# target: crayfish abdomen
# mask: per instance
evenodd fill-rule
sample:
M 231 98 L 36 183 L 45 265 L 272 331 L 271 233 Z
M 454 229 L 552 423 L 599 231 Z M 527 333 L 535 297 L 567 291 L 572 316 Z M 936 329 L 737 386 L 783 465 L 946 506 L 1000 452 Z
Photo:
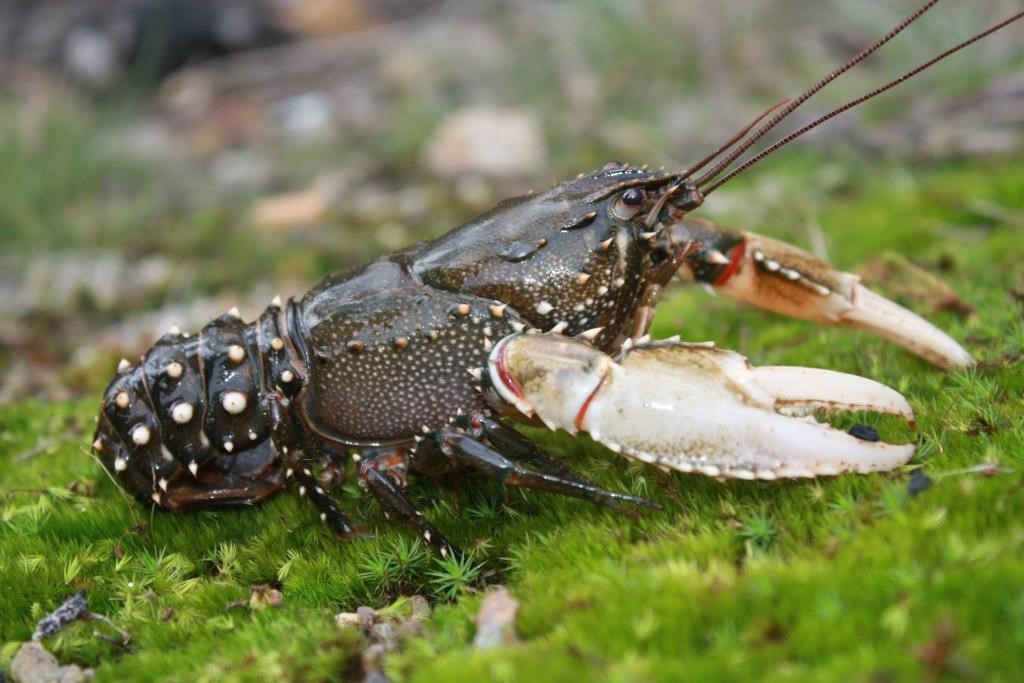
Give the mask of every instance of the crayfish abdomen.
M 279 330 L 283 312 L 278 305 L 271 305 L 256 323 L 245 325 L 233 310 L 208 324 L 197 336 L 182 334 L 176 327 L 162 337 L 134 368 L 123 360 L 105 394 L 94 444 L 105 466 L 137 497 L 173 509 L 260 501 L 280 489 L 284 477 L 270 440 L 270 421 L 262 400 L 268 387 L 284 378 L 299 380 L 292 369 L 292 353 L 287 349 Z

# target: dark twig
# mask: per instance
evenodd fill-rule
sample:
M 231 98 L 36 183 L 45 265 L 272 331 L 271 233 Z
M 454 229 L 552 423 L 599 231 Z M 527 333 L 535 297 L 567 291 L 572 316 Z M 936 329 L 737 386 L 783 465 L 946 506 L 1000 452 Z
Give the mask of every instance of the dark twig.
M 88 609 L 88 604 L 84 588 L 63 602 L 59 607 L 38 622 L 32 640 L 38 642 L 45 638 L 51 637 L 62 631 L 71 623 L 78 620 L 103 622 L 120 636 L 119 640 L 97 631 L 93 631 L 95 636 L 122 646 L 127 646 L 131 641 L 130 634 L 116 626 L 110 619 L 103 615 L 92 612 Z

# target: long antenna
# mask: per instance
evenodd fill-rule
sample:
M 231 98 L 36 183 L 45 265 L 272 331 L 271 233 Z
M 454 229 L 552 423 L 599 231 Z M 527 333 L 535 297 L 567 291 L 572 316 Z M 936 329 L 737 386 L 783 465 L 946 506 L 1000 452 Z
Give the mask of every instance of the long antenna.
M 680 178 L 686 178 L 702 168 L 742 139 L 751 130 L 759 123 L 768 116 L 791 101 L 787 98 L 777 103 L 766 110 L 759 115 L 745 127 L 739 131 L 714 151 L 691 167 L 688 168 L 680 174 Z
M 766 133 L 790 114 L 804 102 L 831 82 L 860 62 L 892 39 L 937 3 L 940 0 L 929 0 L 876 42 L 860 52 L 840 67 L 823 78 L 792 101 L 730 152 L 727 156 L 698 178 L 694 183 L 699 186 L 705 184 L 719 174 Z
M 950 48 L 895 79 L 841 106 L 818 118 L 774 143 L 746 161 L 726 175 L 700 191 L 705 197 L 719 187 L 759 162 L 780 148 L 830 119 L 892 88 L 958 51 L 1014 22 L 1024 17 L 1024 10 L 978 34 Z

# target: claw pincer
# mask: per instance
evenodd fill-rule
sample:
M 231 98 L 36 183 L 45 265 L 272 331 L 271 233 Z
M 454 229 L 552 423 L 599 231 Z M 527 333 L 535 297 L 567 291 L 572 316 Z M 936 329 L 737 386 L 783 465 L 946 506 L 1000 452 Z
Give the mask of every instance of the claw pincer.
M 970 354 L 950 336 L 919 316 L 862 285 L 857 275 L 837 270 L 811 254 L 783 242 L 749 232 L 731 230 L 706 220 L 688 217 L 670 224 L 663 238 L 670 243 L 694 243 L 702 246 L 680 266 L 680 277 L 698 281 L 731 298 L 778 313 L 815 322 L 850 327 L 884 338 L 945 369 L 969 367 L 975 363 Z
M 591 437 L 614 451 L 665 468 L 723 478 L 770 479 L 887 471 L 906 463 L 914 453 L 914 446 L 864 441 L 806 416 L 814 408 L 829 411 L 864 410 L 897 415 L 912 422 L 913 412 L 901 394 L 872 380 L 837 372 L 797 367 L 752 367 L 742 355 L 703 345 L 664 341 L 631 348 L 619 361 L 577 340 L 551 335 L 515 335 L 500 340 L 488 358 L 488 378 L 498 397 L 526 417 L 538 417 L 548 428 L 589 433 Z

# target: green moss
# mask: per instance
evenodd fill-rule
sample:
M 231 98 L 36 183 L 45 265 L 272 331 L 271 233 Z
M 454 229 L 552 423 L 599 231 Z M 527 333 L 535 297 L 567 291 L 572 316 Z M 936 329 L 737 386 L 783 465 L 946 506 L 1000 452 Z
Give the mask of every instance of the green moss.
M 923 494 L 909 495 L 907 473 L 798 482 L 719 482 L 631 465 L 586 440 L 529 430 L 555 451 L 607 486 L 653 496 L 667 509 L 633 518 L 611 515 L 578 501 L 508 490 L 474 478 L 413 482 L 412 492 L 438 526 L 473 553 L 471 566 L 439 562 L 405 531 L 387 525 L 376 506 L 350 484 L 339 493 L 342 503 L 372 535 L 339 544 L 319 525 L 314 510 L 289 494 L 260 507 L 185 515 L 154 514 L 123 498 L 86 451 L 96 400 L 65 404 L 28 403 L 0 407 L 0 577 L 0 657 L 9 658 L 39 617 L 79 588 L 88 589 L 91 607 L 134 635 L 129 650 L 92 637 L 92 624 L 77 624 L 47 643 L 63 660 L 97 667 L 100 680 L 151 679 L 199 680 L 336 679 L 359 670 L 360 635 L 334 626 L 333 615 L 361 604 L 384 607 L 402 595 L 426 594 L 437 606 L 423 633 L 386 660 L 389 675 L 408 680 L 649 680 L 696 679 L 834 680 L 973 676 L 986 680 L 1010 680 L 1024 668 L 1024 460 L 1024 386 L 1021 288 L 1020 198 L 1024 195 L 1024 164 L 1009 161 L 905 171 L 883 169 L 791 213 L 798 224 L 814 214 L 827 235 L 833 261 L 846 269 L 893 252 L 939 274 L 978 311 L 969 320 L 943 311 L 931 316 L 980 357 L 979 369 L 947 374 L 867 335 L 779 318 L 686 290 L 662 306 L 655 336 L 676 333 L 742 350 L 759 363 L 808 364 L 863 374 L 897 387 L 912 400 L 921 445 L 912 466 L 925 468 L 934 483 Z M 473 620 L 483 585 L 504 582 L 519 601 L 518 644 L 485 653 L 472 650 Z M 233 607 L 249 597 L 253 585 L 278 584 L 285 598 L 278 608 Z M 815 169 L 802 157 L 772 175 L 787 187 L 811 184 Z M 788 220 L 775 211 L 753 227 L 766 232 Z M 1002 466 L 989 475 L 964 471 L 984 462 Z M 882 431 L 901 428 L 875 419 Z

